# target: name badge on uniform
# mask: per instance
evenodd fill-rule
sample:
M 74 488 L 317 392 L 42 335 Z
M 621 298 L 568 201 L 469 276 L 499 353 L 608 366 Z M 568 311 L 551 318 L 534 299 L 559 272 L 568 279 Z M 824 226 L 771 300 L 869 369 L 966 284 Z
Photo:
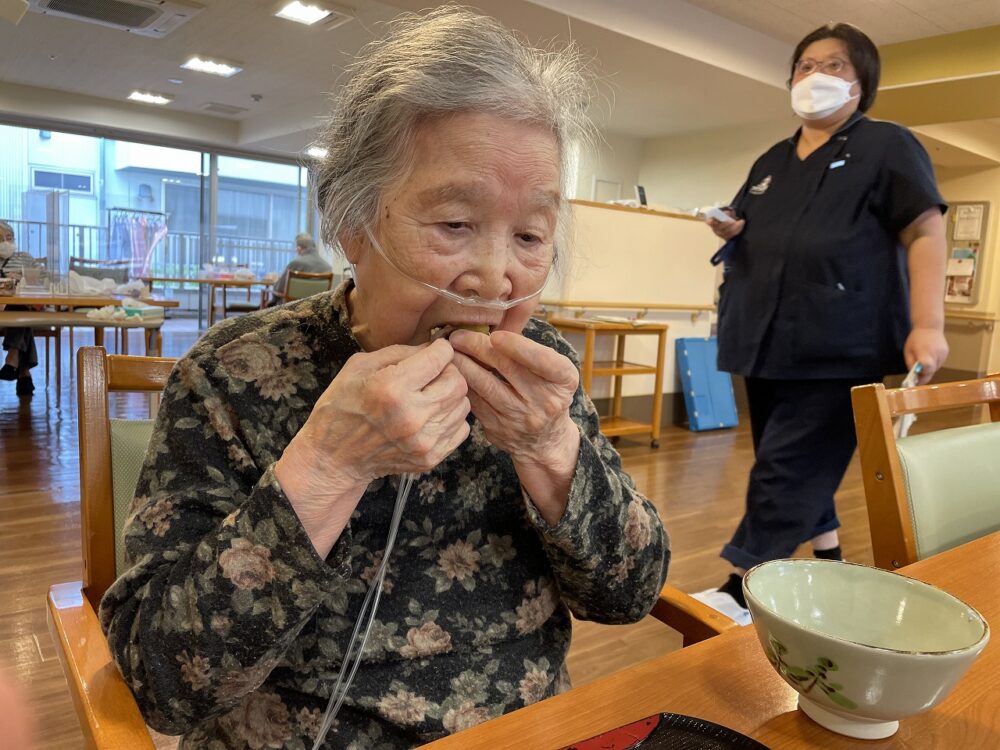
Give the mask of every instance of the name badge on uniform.
M 771 175 L 768 175 L 756 184 L 749 188 L 749 193 L 753 195 L 762 195 L 767 191 L 771 184 L 772 179 Z
M 831 170 L 839 168 L 846 164 L 846 159 L 840 159 L 830 163 L 828 168 Z

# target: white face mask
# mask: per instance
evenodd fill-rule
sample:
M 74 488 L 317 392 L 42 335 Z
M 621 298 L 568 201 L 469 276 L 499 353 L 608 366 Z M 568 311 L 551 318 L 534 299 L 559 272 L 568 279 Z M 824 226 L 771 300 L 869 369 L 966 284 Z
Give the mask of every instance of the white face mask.
M 859 98 L 859 95 L 851 95 L 850 90 L 856 81 L 847 81 L 841 78 L 819 72 L 815 72 L 797 83 L 791 88 L 791 107 L 799 117 L 809 120 L 822 119 L 831 115 L 853 99 Z
M 0 259 L 6 259 L 11 257 L 14 253 L 16 249 L 15 243 L 11 241 L 0 242 Z

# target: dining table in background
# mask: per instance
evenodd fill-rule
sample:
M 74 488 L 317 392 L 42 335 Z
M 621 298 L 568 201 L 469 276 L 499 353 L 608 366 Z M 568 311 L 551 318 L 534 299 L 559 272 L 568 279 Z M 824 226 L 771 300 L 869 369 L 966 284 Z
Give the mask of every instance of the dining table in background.
M 756 739 L 773 750 L 820 748 L 824 750 L 943 750 L 955 748 L 1000 748 L 1000 643 L 993 639 L 948 697 L 932 711 L 900 720 L 900 729 L 892 737 L 877 741 L 851 739 L 822 728 L 797 709 L 797 693 L 779 677 L 765 656 L 752 625 L 733 629 L 703 642 L 642 662 L 612 675 L 426 745 L 426 750 L 496 750 L 500 748 L 530 748 L 534 750 L 554 750 L 660 712 L 685 714 L 723 725 Z M 899 569 L 898 573 L 935 585 L 977 609 L 989 623 L 1000 623 L 1000 531 Z
M 263 287 L 263 294 L 266 294 L 276 279 L 251 279 L 200 277 L 137 276 L 137 279 L 147 284 L 152 292 L 154 284 L 182 284 L 189 283 L 199 285 L 199 309 L 198 313 L 199 327 L 201 326 L 203 307 L 200 291 L 201 287 L 208 287 L 208 328 L 215 323 L 215 298 L 217 289 L 223 289 L 223 305 L 225 305 L 225 290 L 228 288 L 249 289 L 255 286 Z M 266 298 L 262 303 L 266 303 Z
M 33 292 L 5 297 L 0 297 L 0 304 L 33 306 L 43 306 L 71 310 L 81 308 L 98 308 L 108 306 L 120 306 L 125 300 L 137 300 L 153 306 L 168 308 L 176 308 L 180 305 L 178 301 L 154 296 L 142 299 L 120 294 L 102 294 L 94 295 L 64 294 L 48 292 Z

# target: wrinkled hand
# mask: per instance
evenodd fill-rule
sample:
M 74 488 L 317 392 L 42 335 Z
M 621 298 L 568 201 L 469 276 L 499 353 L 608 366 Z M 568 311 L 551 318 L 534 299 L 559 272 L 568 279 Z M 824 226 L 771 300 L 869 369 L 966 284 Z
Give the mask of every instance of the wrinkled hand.
M 746 222 L 744 219 L 735 219 L 735 213 L 730 209 L 722 209 L 728 214 L 734 217 L 734 220 L 729 222 L 723 222 L 713 219 L 708 219 L 707 224 L 717 236 L 724 240 L 728 240 L 738 235 L 742 232 Z
M 913 328 L 904 345 L 904 355 L 907 368 L 912 368 L 915 363 L 919 361 L 922 365 L 922 370 L 918 378 L 918 384 L 924 384 L 930 381 L 933 376 L 943 364 L 949 352 L 949 347 L 942 331 L 935 328 Z
M 560 445 L 565 438 L 568 428 L 577 429 L 569 416 L 569 409 L 579 382 L 578 372 L 569 359 L 549 348 L 512 332 L 498 331 L 489 336 L 462 330 L 450 335 L 456 352 L 455 364 L 469 385 L 472 411 L 480 421 L 490 442 L 516 459 L 527 462 L 543 461 L 549 454 L 562 452 Z
M 469 427 L 466 418 L 470 411 L 466 381 L 452 362 L 455 353 L 448 341 L 442 340 L 420 347 L 398 345 L 352 356 L 318 400 L 304 426 L 291 441 L 275 466 L 275 476 L 321 555 L 336 540 L 369 482 L 380 477 L 408 472 L 422 473 L 435 467 L 468 437 Z
M 497 331 L 489 336 L 459 329 L 449 337 L 456 353 L 455 364 L 468 384 L 472 411 L 482 424 L 488 441 L 511 456 L 522 483 L 543 516 L 550 523 L 557 522 L 565 508 L 579 450 L 580 431 L 570 417 L 569 409 L 579 383 L 579 373 L 571 361 L 554 350 L 509 331 Z

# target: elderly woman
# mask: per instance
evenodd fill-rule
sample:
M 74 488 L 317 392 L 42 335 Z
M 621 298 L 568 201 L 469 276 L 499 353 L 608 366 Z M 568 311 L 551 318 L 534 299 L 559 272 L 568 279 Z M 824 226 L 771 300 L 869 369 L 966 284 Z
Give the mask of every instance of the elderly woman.
M 16 381 L 16 396 L 31 396 L 34 391 L 34 385 L 29 370 L 38 365 L 38 356 L 34 338 L 30 328 L 5 328 L 2 346 L 6 352 L 4 364 L 0 368 L 0 380 Z M 32 267 L 36 262 L 29 254 L 16 251 L 15 235 L 12 227 L 7 221 L 0 221 L 0 277 L 21 277 L 24 267 Z M 22 306 L 6 306 L 9 310 L 28 309 Z M 0 304 L 0 309 L 5 309 L 4 305 Z
M 666 574 L 669 544 L 655 511 L 621 469 L 619 457 L 599 431 L 598 414 L 580 387 L 575 354 L 550 326 L 529 317 L 554 259 L 566 150 L 583 129 L 587 84 L 573 53 L 532 50 L 490 19 L 451 8 L 398 20 L 387 37 L 363 50 L 322 141 L 328 152 L 316 178 L 327 243 L 338 242 L 355 271 L 354 280 L 326 294 L 219 324 L 178 363 L 166 390 L 124 538 L 132 566 L 107 593 L 100 611 L 113 653 L 152 727 L 184 737 L 182 748 L 311 748 L 367 590 L 382 559 L 401 475 L 417 474 L 381 592 L 381 604 L 359 670 L 326 747 L 412 747 L 558 693 L 569 685 L 564 661 L 570 640 L 570 615 L 607 623 L 635 622 L 652 608 Z

